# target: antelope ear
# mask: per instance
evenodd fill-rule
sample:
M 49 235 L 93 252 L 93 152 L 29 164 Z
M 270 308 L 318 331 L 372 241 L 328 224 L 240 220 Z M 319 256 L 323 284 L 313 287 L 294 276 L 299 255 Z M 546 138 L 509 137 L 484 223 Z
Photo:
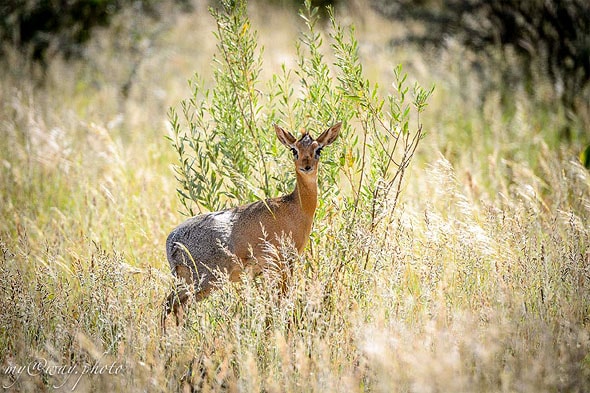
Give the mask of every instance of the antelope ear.
M 323 147 L 329 145 L 334 142 L 337 138 L 341 129 L 342 122 L 338 122 L 323 132 L 316 140 L 320 146 L 321 147 Z
M 281 143 L 287 147 L 291 148 L 294 147 L 295 143 L 296 143 L 296 139 L 290 132 L 286 131 L 277 125 L 275 123 L 274 126 L 277 137 Z

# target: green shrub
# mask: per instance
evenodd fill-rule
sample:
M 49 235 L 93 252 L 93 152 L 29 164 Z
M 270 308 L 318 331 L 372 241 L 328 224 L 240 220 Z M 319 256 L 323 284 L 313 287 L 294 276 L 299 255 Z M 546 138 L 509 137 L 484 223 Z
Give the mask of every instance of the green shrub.
M 335 186 L 343 174 L 354 190 L 347 202 L 352 205 L 380 203 L 396 189 L 398 177 L 403 175 L 419 142 L 424 135 L 419 117 L 432 90 L 426 91 L 416 84 L 412 91 L 412 102 L 408 102 L 409 89 L 401 65 L 394 68 L 394 91 L 384 99 L 379 96 L 378 86 L 365 79 L 357 52 L 358 46 L 352 29 L 345 31 L 331 13 L 330 54 L 336 58 L 334 71 L 324 56 L 324 38 L 316 27 L 318 10 L 306 2 L 306 9 L 301 12 L 308 30 L 302 34 L 297 44 L 298 68 L 290 71 L 284 65 L 282 74 L 273 76 L 272 81 L 263 90 L 258 79 L 262 66 L 260 50 L 246 14 L 244 1 L 222 1 L 222 10 L 211 10 L 217 24 L 218 51 L 214 59 L 214 88 L 204 90 L 205 83 L 196 75 L 190 82 L 192 96 L 181 103 L 181 117 L 175 108 L 171 108 L 169 116 L 174 135 L 169 138 L 179 157 L 176 169 L 180 186 L 178 193 L 187 213 L 191 215 L 202 209 L 217 210 L 243 201 L 268 197 L 291 188 L 286 170 L 271 163 L 276 155 L 284 155 L 272 131 L 272 123 L 284 123 L 291 130 L 307 128 L 317 132 L 330 123 L 341 121 L 345 123 L 342 147 L 326 159 L 323 182 L 327 182 L 324 192 L 339 193 Z M 386 182 L 383 189 L 378 182 Z
M 364 77 L 353 28 L 343 29 L 330 10 L 329 46 L 325 46 L 325 36 L 317 29 L 318 11 L 307 1 L 301 15 L 307 27 L 297 42 L 297 67 L 292 70 L 285 68 L 265 86 L 261 86 L 258 77 L 262 67 L 261 50 L 246 13 L 246 1 L 221 1 L 221 10 L 211 10 L 217 24 L 217 52 L 214 59 L 214 84 L 209 90 L 202 87 L 206 84 L 196 75 L 190 82 L 192 97 L 182 102 L 180 113 L 172 107 L 169 116 L 173 132 L 170 139 L 179 159 L 176 169 L 179 196 L 187 214 L 216 210 L 290 191 L 294 178 L 285 162 L 286 153 L 276 140 L 272 127 L 275 122 L 291 130 L 308 129 L 316 135 L 332 123 L 342 121 L 344 125 L 338 147 L 326 152 L 319 179 L 322 196 L 317 215 L 320 221 L 335 202 L 341 214 L 338 224 L 350 236 L 359 231 L 373 232 L 380 222 L 391 218 L 399 199 L 404 175 L 424 134 L 419 118 L 433 89 L 424 90 L 416 83 L 410 91 L 401 66 L 393 67 L 393 90 L 383 98 L 377 85 Z M 368 262 L 370 249 L 361 258 Z M 282 164 L 274 162 L 278 155 Z M 335 58 L 333 65 L 326 58 Z

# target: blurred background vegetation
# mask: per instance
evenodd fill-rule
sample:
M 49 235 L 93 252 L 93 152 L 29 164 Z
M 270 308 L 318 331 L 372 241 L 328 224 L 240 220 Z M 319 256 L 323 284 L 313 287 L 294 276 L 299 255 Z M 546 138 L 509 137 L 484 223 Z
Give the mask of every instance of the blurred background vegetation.
M 358 0 L 314 0 L 313 5 L 323 9 L 327 5 L 350 8 L 353 13 L 364 7 L 370 7 L 388 19 L 404 23 L 407 28 L 402 36 L 391 37 L 390 44 L 394 47 L 410 42 L 422 48 L 443 48 L 454 40 L 477 55 L 465 58 L 469 66 L 480 71 L 484 85 L 483 92 L 500 89 L 503 102 L 509 105 L 511 92 L 516 85 L 522 86 L 532 99 L 539 99 L 537 85 L 545 79 L 550 81 L 553 92 L 550 102 L 556 97 L 563 105 L 569 122 L 558 132 L 560 137 L 567 138 L 578 137 L 580 132 L 587 134 L 590 108 L 590 2 L 583 0 L 504 0 L 498 1 L 472 0 L 372 0 L 365 2 Z M 61 55 L 67 58 L 83 55 L 83 47 L 97 27 L 107 26 L 115 15 L 129 9 L 157 20 L 169 11 L 170 3 L 150 0 L 8 0 L 0 4 L 0 39 L 3 48 L 14 47 L 35 61 L 44 63 L 50 58 Z M 506 83 L 500 84 L 485 78 L 484 63 L 499 69 Z M 301 3 L 294 0 L 270 0 L 257 2 L 262 7 L 266 4 L 297 8 Z M 190 0 L 173 0 L 172 7 L 179 11 L 189 11 L 193 8 Z M 571 126 L 580 121 L 585 127 Z M 210 5 L 215 6 L 215 0 L 210 0 Z
M 83 50 L 82 45 L 86 43 L 96 27 L 108 25 L 113 17 L 124 9 L 131 8 L 139 12 L 145 13 L 154 18 L 158 18 L 162 10 L 158 8 L 159 1 L 153 0 L 27 0 L 7 0 L 0 5 L 0 38 L 5 45 L 12 45 L 36 61 L 45 61 L 50 57 L 61 54 L 68 58 L 81 55 Z M 177 5 L 186 9 L 191 6 L 188 0 L 176 0 Z

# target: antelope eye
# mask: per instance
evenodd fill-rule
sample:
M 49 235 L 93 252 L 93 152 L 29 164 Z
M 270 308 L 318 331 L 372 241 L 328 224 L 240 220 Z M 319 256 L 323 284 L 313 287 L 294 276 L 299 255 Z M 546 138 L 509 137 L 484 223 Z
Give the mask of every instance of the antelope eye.
M 315 154 L 316 158 L 319 158 L 322 151 L 322 147 L 320 147 L 316 149 Z
M 298 153 L 296 149 L 294 148 L 292 148 L 290 149 L 295 159 L 296 158 L 298 157 Z

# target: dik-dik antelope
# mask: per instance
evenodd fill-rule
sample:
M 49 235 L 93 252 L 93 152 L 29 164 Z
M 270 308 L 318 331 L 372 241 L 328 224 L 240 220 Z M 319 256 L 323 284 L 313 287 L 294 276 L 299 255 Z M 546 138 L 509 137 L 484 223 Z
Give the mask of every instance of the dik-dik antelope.
M 195 297 L 197 301 L 206 297 L 219 284 L 218 273 L 226 273 L 231 281 L 238 281 L 242 272 L 248 267 L 255 275 L 272 265 L 272 257 L 269 253 L 269 243 L 278 248 L 280 240 L 289 237 L 292 241 L 298 253 L 302 253 L 310 235 L 318 197 L 317 181 L 319 160 L 322 149 L 335 141 L 341 129 L 341 123 L 337 123 L 326 130 L 315 140 L 305 131 L 298 141 L 292 134 L 278 126 L 274 126 L 278 140 L 292 151 L 296 177 L 296 186 L 292 193 L 279 197 L 256 202 L 226 210 L 199 215 L 189 219 L 173 230 L 167 238 L 166 245 L 167 258 L 173 273 L 182 283 L 167 299 L 162 319 L 164 325 L 168 314 L 174 310 L 179 323 L 179 314 L 190 295 L 190 287 L 194 286 Z

